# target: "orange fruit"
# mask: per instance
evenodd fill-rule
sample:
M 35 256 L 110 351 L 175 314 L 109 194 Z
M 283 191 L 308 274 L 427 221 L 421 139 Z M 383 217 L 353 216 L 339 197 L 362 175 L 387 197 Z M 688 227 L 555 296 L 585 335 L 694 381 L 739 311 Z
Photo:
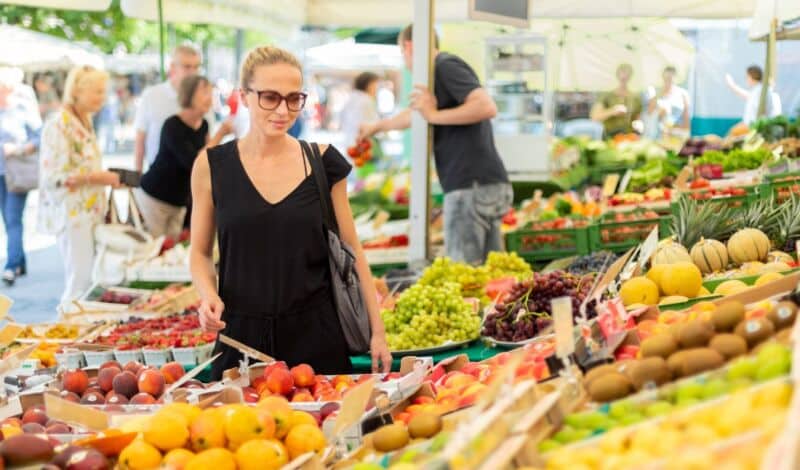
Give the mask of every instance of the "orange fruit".
M 135 440 L 124 449 L 119 455 L 118 462 L 121 468 L 129 470 L 149 470 L 159 466 L 162 459 L 161 453 L 153 446 L 142 440 Z
M 190 435 L 185 418 L 181 415 L 174 413 L 161 411 L 152 417 L 146 426 L 143 434 L 145 441 L 149 443 L 163 451 L 167 451 L 182 447 L 188 442 Z
M 223 448 L 215 448 L 203 451 L 197 454 L 186 463 L 184 470 L 236 470 L 236 462 L 234 454 L 230 451 Z
M 297 410 L 293 410 L 290 416 L 290 429 L 291 429 L 298 425 L 303 424 L 310 424 L 318 427 L 316 419 L 310 414 L 306 412 Z
M 174 402 L 164 405 L 159 412 L 171 412 L 182 415 L 185 419 L 188 427 L 199 415 L 203 410 L 197 406 L 188 403 Z
M 162 465 L 173 470 L 183 470 L 187 463 L 194 457 L 195 453 L 183 448 L 177 448 L 168 452 L 163 458 Z
M 237 449 L 235 457 L 238 466 L 238 470 L 268 470 L 279 469 L 289 462 L 287 449 L 280 442 L 272 439 L 255 439 L 244 443 Z
M 229 446 L 235 448 L 249 440 L 259 438 L 264 430 L 257 415 L 255 410 L 245 405 L 240 405 L 227 411 L 224 424 L 225 434 L 228 440 Z
M 282 439 L 287 435 L 291 425 L 291 419 L 292 409 L 289 403 L 285 398 L 278 396 L 270 396 L 262 398 L 257 404 L 256 408 L 266 410 L 270 412 L 275 422 L 275 438 Z
M 211 408 L 202 411 L 200 415 L 193 421 L 190 427 L 190 440 L 192 449 L 197 452 L 212 448 L 221 447 L 225 447 L 227 443 L 224 425 L 224 416 L 218 409 Z
M 326 442 L 323 433 L 316 425 L 304 424 L 299 424 L 291 429 L 285 440 L 285 444 L 289 453 L 291 459 L 295 459 L 299 456 L 312 451 L 318 452 L 324 449 Z
M 260 423 L 262 427 L 262 432 L 260 437 L 266 439 L 272 439 L 275 435 L 276 427 L 276 423 L 273 417 L 271 412 L 262 408 L 255 407 L 257 408 L 253 408 Z

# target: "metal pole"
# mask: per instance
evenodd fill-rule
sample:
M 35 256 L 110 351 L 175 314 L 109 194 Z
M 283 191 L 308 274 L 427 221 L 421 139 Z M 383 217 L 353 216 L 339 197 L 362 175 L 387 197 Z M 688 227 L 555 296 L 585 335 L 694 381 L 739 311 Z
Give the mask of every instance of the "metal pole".
M 409 266 L 414 267 L 424 265 L 430 257 L 430 179 L 431 127 L 418 112 L 414 112 L 412 116 L 411 129 L 411 179 Z M 413 43 L 413 84 L 427 84 L 433 90 L 433 77 L 432 54 L 433 50 L 434 0 L 414 0 Z
M 165 68 L 165 37 L 162 0 L 157 0 L 158 11 L 159 29 L 159 38 L 160 60 L 160 72 L 161 78 L 163 81 L 166 77 Z
M 235 56 L 234 79 L 234 83 L 236 83 L 236 78 L 238 75 L 241 64 L 242 58 L 244 51 L 244 30 L 240 28 L 236 30 L 235 43 Z
M 770 24 L 770 31 L 766 43 L 766 58 L 763 77 L 762 78 L 762 87 L 758 110 L 757 117 L 764 117 L 772 110 L 767 108 L 771 95 L 770 84 L 775 78 L 775 63 L 776 41 L 777 19 L 774 17 Z

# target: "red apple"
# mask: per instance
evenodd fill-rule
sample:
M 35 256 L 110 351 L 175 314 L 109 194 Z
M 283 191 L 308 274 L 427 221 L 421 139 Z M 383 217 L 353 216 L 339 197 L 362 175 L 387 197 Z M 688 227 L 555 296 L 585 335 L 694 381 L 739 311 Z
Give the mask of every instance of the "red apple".
M 309 387 L 313 386 L 316 380 L 314 370 L 309 365 L 305 364 L 301 364 L 296 366 L 291 369 L 291 375 L 294 382 L 295 386 L 300 387 Z
M 270 392 L 286 396 L 290 393 L 294 385 L 292 376 L 288 370 L 280 368 L 275 368 L 267 377 L 267 387 Z

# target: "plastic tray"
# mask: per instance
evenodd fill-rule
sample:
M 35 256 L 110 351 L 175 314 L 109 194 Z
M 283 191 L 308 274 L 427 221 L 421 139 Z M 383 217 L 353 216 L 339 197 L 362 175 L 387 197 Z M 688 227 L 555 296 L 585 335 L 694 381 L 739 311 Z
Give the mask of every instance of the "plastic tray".
M 528 262 L 549 261 L 570 256 L 583 255 L 590 253 L 588 226 L 586 227 L 537 230 L 523 229 L 507 233 L 505 237 L 506 241 L 506 251 L 515 252 Z

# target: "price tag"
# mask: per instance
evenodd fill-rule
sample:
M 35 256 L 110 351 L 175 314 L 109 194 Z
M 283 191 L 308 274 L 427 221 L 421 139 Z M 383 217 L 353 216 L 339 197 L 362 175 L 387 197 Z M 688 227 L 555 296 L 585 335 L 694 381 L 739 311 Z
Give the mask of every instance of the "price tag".
M 624 174 L 621 181 L 619 185 L 618 192 L 620 194 L 624 193 L 627 189 L 629 183 L 632 177 L 632 170 L 628 169 Z
M 574 352 L 573 322 L 572 307 L 572 301 L 571 297 L 560 297 L 551 300 L 551 309 L 554 320 L 554 324 L 556 339 L 556 355 L 562 359 L 566 358 Z
M 659 240 L 658 225 L 656 225 L 647 237 L 642 244 L 639 257 L 639 265 L 644 266 L 657 249 Z
M 607 198 L 615 194 L 618 183 L 619 183 L 620 177 L 617 173 L 613 173 L 604 177 L 602 188 L 602 196 Z
M 688 181 L 692 173 L 691 166 L 687 165 L 682 168 L 675 180 L 673 186 L 679 190 L 683 190 L 687 189 Z
M 597 320 L 603 336 L 607 339 L 614 335 L 635 327 L 635 322 L 633 318 L 628 316 L 623 305 L 619 299 L 615 298 L 605 302 L 600 303 L 597 307 L 598 315 Z
M 374 379 L 370 379 L 349 390 L 343 399 L 340 411 L 334 422 L 334 429 L 333 434 L 338 435 L 346 429 L 354 424 L 359 422 L 369 401 L 371 395 L 374 388 Z
M 0 320 L 4 319 L 8 317 L 8 313 L 10 309 L 13 304 L 13 300 L 5 295 L 0 294 Z

